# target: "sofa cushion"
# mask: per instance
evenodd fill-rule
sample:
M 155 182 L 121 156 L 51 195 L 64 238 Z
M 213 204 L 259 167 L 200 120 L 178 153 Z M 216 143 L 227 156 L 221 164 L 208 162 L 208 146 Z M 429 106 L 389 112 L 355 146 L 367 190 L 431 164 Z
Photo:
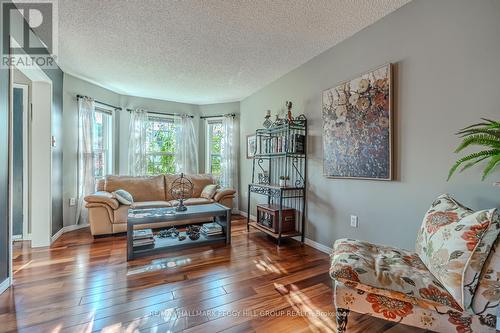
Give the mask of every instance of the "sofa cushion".
M 367 242 L 349 239 L 340 239 L 335 242 L 331 261 L 330 274 L 332 278 L 345 284 L 349 287 L 398 299 L 407 302 L 424 306 L 435 305 L 444 305 L 458 310 L 462 310 L 453 297 L 425 266 L 417 254 L 408 251 L 387 246 L 377 245 Z
M 210 185 L 206 185 L 200 195 L 201 198 L 212 199 L 213 199 L 218 188 L 218 185 L 216 184 L 208 184 Z
M 106 176 L 106 181 L 105 186 L 107 192 L 113 192 L 120 189 L 124 189 L 132 195 L 135 201 L 139 202 L 146 201 L 165 201 L 165 180 L 163 175 L 157 176 L 131 177 L 133 176 L 111 176 Z
M 112 193 L 114 197 L 115 198 L 122 204 L 131 206 L 130 205 L 134 202 L 133 196 L 128 192 L 122 189 L 118 189 L 120 190 L 117 190 Z
M 484 256 L 483 252 L 488 252 L 496 238 L 498 230 L 492 239 L 488 238 L 483 240 L 484 235 L 489 228 L 499 218 L 495 209 L 475 212 L 463 206 L 447 195 L 442 195 L 435 201 L 425 216 L 417 238 L 416 251 L 422 261 L 430 271 L 453 296 L 463 309 L 467 308 L 477 287 L 478 279 L 474 275 L 481 271 L 484 260 L 475 262 L 471 267 L 473 253 L 477 258 Z

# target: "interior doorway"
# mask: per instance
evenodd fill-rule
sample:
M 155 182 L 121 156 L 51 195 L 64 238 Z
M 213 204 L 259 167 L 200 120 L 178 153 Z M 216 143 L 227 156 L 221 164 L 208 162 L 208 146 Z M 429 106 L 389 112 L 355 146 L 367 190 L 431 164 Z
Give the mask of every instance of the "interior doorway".
M 12 241 L 29 240 L 29 175 L 28 171 L 29 167 L 29 140 L 28 136 L 29 130 L 28 115 L 31 102 L 30 90 L 31 86 L 31 81 L 20 72 L 16 70 L 14 73 L 13 96 L 12 133 L 12 143 L 13 149 L 12 162 L 13 166 L 12 173 Z
M 51 245 L 52 225 L 52 149 L 53 142 L 52 131 L 52 100 L 53 92 L 52 81 L 42 69 L 33 66 L 28 68 L 10 68 L 9 149 L 9 236 L 11 247 L 10 270 L 11 284 L 15 278 L 15 274 L 21 263 L 16 261 L 17 255 L 22 254 L 24 249 L 28 247 L 45 247 Z

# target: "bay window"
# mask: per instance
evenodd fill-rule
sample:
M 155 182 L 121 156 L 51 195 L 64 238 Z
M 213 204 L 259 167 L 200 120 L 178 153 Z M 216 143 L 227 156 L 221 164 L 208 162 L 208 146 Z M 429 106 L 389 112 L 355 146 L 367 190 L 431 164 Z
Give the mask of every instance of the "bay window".
M 147 173 L 149 175 L 153 175 L 170 173 L 171 174 L 175 173 L 175 126 L 173 117 L 154 115 L 149 115 L 147 123 L 146 138 Z
M 96 107 L 93 128 L 93 143 L 94 177 L 98 179 L 113 173 L 113 112 L 108 110 L 102 109 Z

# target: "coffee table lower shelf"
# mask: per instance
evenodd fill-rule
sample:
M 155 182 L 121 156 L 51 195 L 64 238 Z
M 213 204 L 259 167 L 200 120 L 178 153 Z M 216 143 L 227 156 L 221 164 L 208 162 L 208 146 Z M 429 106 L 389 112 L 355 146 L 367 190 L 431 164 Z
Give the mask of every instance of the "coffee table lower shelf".
M 259 225 L 258 223 L 254 222 L 249 222 L 249 226 L 250 226 L 256 229 L 265 233 L 274 238 L 280 238 L 278 233 L 275 233 Z M 297 231 L 290 231 L 288 232 L 284 232 L 281 234 L 281 238 L 289 238 L 299 236 L 301 236 L 301 233 Z
M 202 235 L 196 240 L 191 240 L 184 232 L 179 233 L 187 238 L 181 241 L 176 238 L 160 238 L 154 235 L 155 242 L 154 247 L 146 247 L 142 248 L 134 247 L 129 260 L 144 256 L 150 255 L 161 252 L 165 252 L 167 249 L 172 251 L 180 249 L 211 244 L 217 243 L 226 244 L 226 237 L 224 234 L 216 236 L 211 236 L 209 237 Z

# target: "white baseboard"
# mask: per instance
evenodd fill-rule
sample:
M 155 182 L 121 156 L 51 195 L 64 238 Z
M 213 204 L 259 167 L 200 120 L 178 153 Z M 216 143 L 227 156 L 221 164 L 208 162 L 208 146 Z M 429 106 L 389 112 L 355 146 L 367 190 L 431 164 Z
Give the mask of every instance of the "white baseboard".
M 90 226 L 87 224 L 84 225 L 72 225 L 66 226 L 60 229 L 56 234 L 51 237 L 51 243 L 52 243 L 65 233 L 83 228 Z
M 2 294 L 10 285 L 10 277 L 6 279 L 1 283 L 0 284 L 0 294 Z
M 320 243 L 319 243 L 308 238 L 305 238 L 305 244 L 322 252 L 329 254 L 331 254 L 333 249 Z M 247 217 L 247 213 L 243 211 L 238 211 L 239 215 L 241 215 L 245 217 Z M 257 220 L 256 216 L 250 215 L 250 219 L 255 220 Z M 295 240 L 300 241 L 300 237 L 294 237 Z
M 305 244 L 318 250 L 325 253 L 330 254 L 332 253 L 333 249 L 327 246 L 312 240 L 308 238 L 305 238 Z
M 246 217 L 249 215 L 245 212 L 240 210 L 239 212 L 238 210 L 238 214 L 243 216 Z M 256 216 L 252 215 L 250 215 L 250 219 L 255 221 L 257 220 Z

